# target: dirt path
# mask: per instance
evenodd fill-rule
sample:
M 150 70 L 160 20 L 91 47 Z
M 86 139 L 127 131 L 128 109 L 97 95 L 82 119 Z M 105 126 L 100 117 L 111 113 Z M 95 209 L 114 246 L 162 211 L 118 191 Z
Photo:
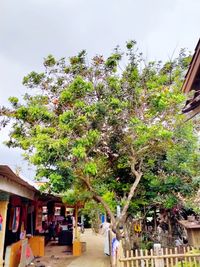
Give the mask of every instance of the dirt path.
M 50 242 L 45 248 L 45 256 L 40 258 L 35 259 L 33 264 L 30 266 L 41 267 L 110 267 L 109 257 L 104 255 L 104 237 L 98 234 L 94 234 L 91 229 L 86 229 L 84 233 L 81 236 L 81 241 L 86 242 L 86 251 L 81 256 L 77 257 L 73 257 L 69 247 L 63 246 L 58 246 L 56 242 Z
M 87 229 L 83 235 L 82 236 L 81 241 L 85 241 L 87 244 L 86 252 L 81 255 L 81 256 L 76 258 L 68 265 L 66 266 L 71 267 L 109 267 L 110 265 L 109 261 L 109 257 L 104 255 L 103 248 L 104 250 L 104 237 L 98 234 L 98 235 L 93 233 L 92 231 Z
M 72 260 L 73 262 L 74 257 L 73 257 L 71 252 L 71 248 L 66 246 L 59 246 L 58 247 L 57 242 L 52 241 L 48 243 L 48 244 L 45 248 L 45 256 L 41 257 L 35 258 L 34 262 L 29 266 L 34 267 L 64 267 L 69 265 Z

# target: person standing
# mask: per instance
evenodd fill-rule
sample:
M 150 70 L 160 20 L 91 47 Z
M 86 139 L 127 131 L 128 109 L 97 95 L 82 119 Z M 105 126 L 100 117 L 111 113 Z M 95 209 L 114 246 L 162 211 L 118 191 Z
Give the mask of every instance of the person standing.
M 55 240 L 55 222 L 51 222 L 49 226 L 49 238 L 50 242 L 53 236 L 53 240 Z

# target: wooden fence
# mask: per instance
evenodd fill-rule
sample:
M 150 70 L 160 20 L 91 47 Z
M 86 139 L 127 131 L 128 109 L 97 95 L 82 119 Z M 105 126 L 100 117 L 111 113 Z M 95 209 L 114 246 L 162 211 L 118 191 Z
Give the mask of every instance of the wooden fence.
M 116 258 L 114 260 L 115 264 L 112 266 L 121 267 L 200 267 L 200 250 L 195 248 L 190 247 L 186 247 L 166 248 L 160 248 L 148 250 L 138 250 L 124 251 L 121 244 L 120 244 Z

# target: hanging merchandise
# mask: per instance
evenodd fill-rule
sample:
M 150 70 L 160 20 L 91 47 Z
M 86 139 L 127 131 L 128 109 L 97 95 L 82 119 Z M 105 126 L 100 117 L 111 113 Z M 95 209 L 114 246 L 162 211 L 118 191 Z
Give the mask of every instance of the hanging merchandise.
M 24 226 L 24 222 L 22 222 L 21 226 L 20 235 L 20 239 L 25 239 L 26 235 L 26 231 Z
M 2 227 L 3 219 L 2 215 L 0 213 L 0 231 L 2 231 Z
M 35 224 L 36 228 L 35 226 L 36 230 L 38 230 L 40 233 L 42 230 L 42 213 L 43 209 L 42 211 L 42 206 L 37 206 L 36 213 L 36 220 Z
M 15 207 L 14 212 L 14 214 L 12 226 L 12 232 L 14 233 L 18 231 L 19 224 L 20 218 L 20 207 Z
M 136 233 L 140 233 L 141 231 L 141 227 L 139 223 L 135 223 L 137 224 L 134 224 L 134 230 Z
M 14 215 L 14 209 L 15 211 L 14 207 L 11 207 L 10 211 L 9 222 L 9 230 L 12 231 L 12 227 Z
M 34 205 L 30 205 L 29 207 L 28 205 L 28 214 L 29 214 L 33 213 L 35 209 L 34 210 Z
M 24 228 L 26 231 L 27 227 L 27 215 L 28 211 L 27 213 L 28 208 L 27 205 L 23 205 L 25 206 L 22 206 L 21 215 L 21 220 L 24 225 Z

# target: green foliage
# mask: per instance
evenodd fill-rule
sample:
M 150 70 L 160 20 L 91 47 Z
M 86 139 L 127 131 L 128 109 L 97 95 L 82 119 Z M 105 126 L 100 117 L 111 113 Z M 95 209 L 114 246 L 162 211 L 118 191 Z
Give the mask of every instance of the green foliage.
M 100 216 L 104 211 L 103 207 L 99 204 L 92 200 L 87 202 L 86 203 L 83 210 L 81 212 L 82 214 L 87 216 L 89 217 L 89 221 L 93 230 L 97 233 L 99 233 L 99 227 L 101 222 L 100 220 Z
M 63 198 L 62 197 L 64 203 L 66 203 L 70 205 L 74 205 L 78 203 L 84 204 L 84 202 L 89 200 L 90 198 L 91 200 L 91 195 L 88 191 L 74 189 L 70 189 L 68 190 L 64 193 Z M 80 192 L 80 190 L 81 191 L 81 195 Z
M 115 193 L 110 191 L 106 191 L 103 195 L 103 198 L 104 200 L 109 206 L 112 211 L 115 212 L 117 205 L 115 197 Z
M 77 157 L 78 158 L 82 159 L 86 157 L 86 151 L 84 146 L 78 145 L 78 146 L 73 148 L 72 151 L 73 156 Z
M 19 99 L 16 97 L 9 97 L 9 99 L 8 99 L 11 104 L 15 107 L 17 106 Z
M 129 41 L 126 45 L 126 52 L 122 53 L 117 47 L 106 60 L 101 56 L 96 56 L 91 60 L 91 64 L 87 64 L 86 54 L 84 50 L 68 60 L 64 58 L 57 60 L 51 55 L 44 59 L 44 72 L 38 73 L 34 71 L 24 77 L 23 83 L 28 89 L 33 88 L 31 95 L 25 94 L 22 104 L 15 96 L 9 99 L 12 105 L 11 109 L 2 107 L 1 112 L 3 116 L 2 124 L 5 125 L 5 117 L 13 123 L 10 133 L 10 138 L 6 144 L 10 147 L 19 147 L 25 150 L 25 158 L 37 167 L 37 179 L 46 177 L 50 191 L 66 194 L 65 199 L 71 203 L 81 195 L 90 190 L 90 194 L 87 199 L 97 196 L 102 197 L 102 201 L 114 212 L 117 203 L 125 206 L 131 186 L 134 182 L 136 172 L 141 172 L 143 175 L 130 205 L 130 209 L 133 213 L 149 203 L 158 204 L 170 208 L 179 201 L 177 197 L 178 193 L 184 197 L 189 196 L 197 190 L 199 186 L 194 177 L 199 177 L 199 164 L 200 158 L 194 128 L 191 122 L 185 123 L 180 111 L 185 99 L 180 89 L 190 58 L 182 49 L 178 58 L 168 62 L 145 62 L 141 53 L 137 50 L 135 41 Z M 127 63 L 123 70 L 119 67 L 122 59 Z M 68 190 L 73 188 L 73 192 Z
M 181 267 L 191 267 L 189 266 L 194 267 L 200 267 L 200 263 L 197 262 L 197 258 L 199 258 L 198 254 L 199 256 L 200 252 L 199 249 L 194 248 L 192 249 L 186 253 L 186 255 L 189 254 L 194 254 L 195 256 L 195 254 L 198 256 L 194 257 L 189 258 L 190 260 L 188 261 L 184 260 L 180 261 L 182 262 L 179 261 L 177 265 L 176 263 L 176 266 Z M 188 256 L 187 259 L 188 260 Z
M 48 67 L 52 67 L 56 64 L 56 60 L 52 55 L 48 55 L 48 57 L 44 59 L 44 66 Z
M 24 77 L 23 82 L 24 85 L 30 85 L 30 87 L 36 86 L 40 84 L 45 76 L 45 74 L 43 73 L 37 73 L 33 71 L 34 72 L 32 72 L 28 75 Z
M 90 163 L 86 163 L 84 169 L 84 173 L 87 175 L 91 175 L 95 176 L 97 173 L 97 167 L 95 163 L 93 162 L 88 162 Z
M 127 49 L 129 49 L 129 50 L 133 48 L 136 44 L 136 41 L 132 40 L 131 40 L 127 42 L 126 45 Z
M 108 58 L 106 62 L 105 61 L 105 66 L 110 70 L 114 71 L 115 73 L 117 65 L 120 60 L 121 60 L 122 56 L 120 53 L 115 53 L 113 54 L 109 57 Z
M 192 262 L 184 261 L 179 262 L 181 261 L 179 261 L 177 265 L 176 263 L 176 266 L 181 267 L 200 267 L 200 264 L 193 261 Z

